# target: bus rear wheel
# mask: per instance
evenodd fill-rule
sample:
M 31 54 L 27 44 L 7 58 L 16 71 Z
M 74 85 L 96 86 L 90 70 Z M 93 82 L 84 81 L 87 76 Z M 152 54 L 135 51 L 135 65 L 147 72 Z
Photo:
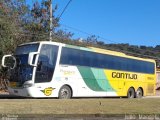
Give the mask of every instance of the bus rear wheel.
M 143 96 L 143 92 L 141 88 L 138 88 L 137 92 L 136 93 L 136 98 L 142 98 Z
M 62 86 L 59 92 L 59 99 L 70 99 L 72 95 L 70 87 L 66 86 Z
M 134 98 L 135 96 L 135 92 L 133 88 L 129 88 L 128 92 L 127 93 L 127 98 Z

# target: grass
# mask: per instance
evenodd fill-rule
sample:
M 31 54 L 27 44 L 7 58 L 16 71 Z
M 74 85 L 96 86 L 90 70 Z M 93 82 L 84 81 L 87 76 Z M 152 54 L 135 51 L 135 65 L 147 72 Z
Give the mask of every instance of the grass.
M 81 115 L 81 114 L 85 115 L 90 114 L 94 115 L 99 114 L 101 115 L 118 114 L 160 114 L 160 98 L 156 98 L 138 99 L 127 99 L 113 98 L 115 99 L 107 98 L 99 99 L 101 98 L 97 99 L 73 99 L 69 100 L 49 99 L 0 99 L 0 114 L 17 114 L 21 115 L 26 114 L 49 114 L 53 115 L 70 114 L 74 114 Z

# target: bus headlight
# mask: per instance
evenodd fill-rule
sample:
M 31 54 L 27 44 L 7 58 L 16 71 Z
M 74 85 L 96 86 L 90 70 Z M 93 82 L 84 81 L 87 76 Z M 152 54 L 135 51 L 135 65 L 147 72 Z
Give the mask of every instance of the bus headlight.
M 23 87 L 26 88 L 33 86 L 33 84 L 31 84 L 27 83 L 29 84 L 24 84 Z

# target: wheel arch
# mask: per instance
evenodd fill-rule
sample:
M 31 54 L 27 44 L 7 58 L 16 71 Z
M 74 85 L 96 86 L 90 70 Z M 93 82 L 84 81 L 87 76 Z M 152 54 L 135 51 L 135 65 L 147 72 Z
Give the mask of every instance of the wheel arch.
M 131 86 L 127 89 L 130 90 L 128 89 L 133 88 L 134 92 L 136 92 L 135 88 L 132 86 Z
M 61 86 L 59 90 L 63 87 L 66 86 L 70 88 L 71 92 L 71 97 L 73 97 L 73 91 L 72 87 L 68 84 L 65 84 Z

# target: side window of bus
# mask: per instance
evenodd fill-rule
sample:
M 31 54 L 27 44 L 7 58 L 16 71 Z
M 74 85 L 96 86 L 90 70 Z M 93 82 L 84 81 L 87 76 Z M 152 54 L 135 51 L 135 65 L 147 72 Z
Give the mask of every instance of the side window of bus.
M 153 74 L 154 72 L 154 63 L 151 63 L 144 61 L 133 59 L 127 58 L 111 55 L 109 55 L 97 53 L 86 51 L 75 49 L 69 48 L 65 48 L 65 46 L 62 50 L 62 53 L 60 62 L 61 64 L 76 65 L 89 67 L 93 67 L 107 69 L 120 70 L 124 71 L 137 72 Z
M 37 67 L 35 81 L 36 83 L 45 82 L 49 82 L 53 79 L 52 78 L 55 68 L 57 57 L 58 50 L 58 46 L 52 45 L 48 45 L 46 44 L 42 46 L 39 56 Z

